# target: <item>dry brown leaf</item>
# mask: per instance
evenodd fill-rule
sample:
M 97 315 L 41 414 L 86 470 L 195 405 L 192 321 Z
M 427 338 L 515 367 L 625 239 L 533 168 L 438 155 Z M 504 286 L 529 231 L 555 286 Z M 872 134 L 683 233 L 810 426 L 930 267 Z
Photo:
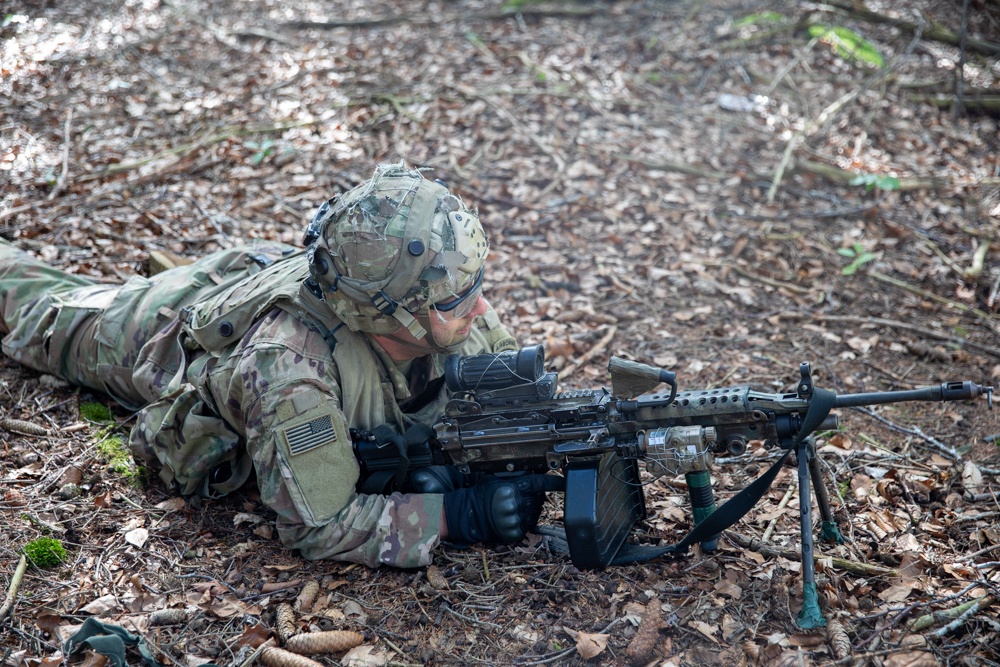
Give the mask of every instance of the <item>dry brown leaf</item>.
M 900 602 L 904 600 L 909 596 L 913 589 L 912 585 L 900 584 L 891 587 L 880 593 L 878 597 L 885 602 Z
M 35 620 L 35 624 L 42 632 L 57 638 L 59 629 L 64 623 L 63 618 L 58 614 L 40 614 Z
M 81 607 L 78 611 L 96 616 L 100 616 L 119 607 L 118 601 L 114 595 L 109 594 L 98 598 Z
M 815 648 L 823 645 L 826 640 L 822 633 L 797 633 L 791 635 L 787 638 L 788 644 L 792 646 L 807 648 Z
M 932 653 L 914 650 L 895 653 L 886 657 L 884 660 L 885 667 L 936 667 L 939 663 L 936 657 Z
M 799 649 L 793 650 L 785 649 L 772 658 L 768 659 L 763 663 L 765 667 L 807 667 L 813 664 L 808 654 Z
M 341 660 L 342 667 L 384 667 L 389 664 L 389 659 L 387 654 L 371 645 L 362 645 L 351 649 Z
M 84 654 L 84 660 L 77 665 L 77 667 L 104 667 L 108 664 L 109 660 L 107 657 L 95 651 L 87 650 Z
M 737 600 L 741 597 L 743 591 L 741 587 L 725 579 L 721 579 L 715 586 L 715 591 L 721 595 Z
M 140 548 L 145 545 L 149 538 L 149 533 L 147 529 L 143 528 L 137 528 L 127 532 L 124 536 L 124 540 L 128 543 Z
M 8 506 L 16 508 L 19 507 L 23 507 L 27 505 L 27 501 L 22 493 L 17 489 L 11 488 L 5 494 L 5 501 Z
M 186 501 L 181 497 L 173 497 L 156 504 L 154 507 L 161 510 L 168 511 L 178 511 L 185 508 L 187 505 Z
M 719 627 L 716 625 L 712 625 L 699 620 L 692 620 L 687 623 L 688 626 L 694 629 L 712 641 L 718 644 L 719 640 L 716 636 L 719 631 Z
M 231 648 L 236 649 L 246 646 L 255 649 L 259 647 L 269 640 L 270 634 L 269 630 L 262 624 L 256 624 L 246 628 Z M 273 638 L 271 642 L 273 646 Z
M 983 474 L 977 465 L 971 461 L 966 461 L 962 473 L 962 481 L 966 492 L 974 494 L 981 493 L 983 486 Z
M 74 484 L 78 485 L 82 480 L 83 471 L 78 467 L 74 465 L 69 465 L 64 470 L 57 483 L 58 486 L 63 486 L 67 484 Z
M 578 652 L 583 659 L 588 660 L 602 653 L 606 648 L 610 635 L 603 634 L 579 632 L 576 637 L 576 647 Z

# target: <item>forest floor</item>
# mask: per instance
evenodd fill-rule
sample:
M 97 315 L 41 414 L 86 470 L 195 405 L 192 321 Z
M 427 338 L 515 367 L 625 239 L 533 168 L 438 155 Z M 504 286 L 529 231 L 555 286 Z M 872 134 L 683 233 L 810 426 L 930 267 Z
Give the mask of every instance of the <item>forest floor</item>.
M 99 0 L 73 3 L 0 3 L 0 235 L 57 267 L 99 281 L 120 282 L 147 272 L 152 250 L 193 257 L 255 237 L 299 243 L 308 218 L 325 199 L 366 179 L 377 163 L 404 159 L 443 179 L 480 211 L 493 245 L 486 292 L 522 344 L 542 343 L 567 387 L 600 387 L 611 353 L 673 369 L 683 390 L 747 384 L 776 393 L 795 387 L 801 361 L 811 361 L 816 384 L 842 393 L 911 388 L 955 379 L 995 385 L 1000 375 L 1000 142 L 995 101 L 1000 91 L 1000 7 L 992 0 L 969 2 L 965 47 L 947 41 L 962 30 L 962 3 L 916 0 L 865 3 L 889 23 L 823 3 L 629 0 L 526 5 L 515 11 L 486 0 L 402 1 Z M 315 580 L 319 593 L 298 605 L 298 628 L 359 630 L 366 638 L 357 650 L 315 658 L 324 664 L 673 665 L 1000 665 L 1000 499 L 1000 423 L 984 402 L 916 403 L 839 412 L 843 429 L 816 443 L 845 545 L 818 545 L 817 582 L 830 630 L 799 631 L 794 622 L 801 600 L 795 470 L 784 468 L 764 501 L 722 538 L 718 552 L 583 572 L 535 537 L 515 547 L 440 551 L 432 568 L 405 571 L 305 560 L 279 545 L 271 513 L 250 488 L 217 502 L 178 498 L 155 479 L 144 483 L 114 450 L 132 417 L 101 395 L 80 391 L 4 359 L 0 363 L 0 582 L 6 591 L 26 542 L 45 535 L 63 540 L 68 560 L 56 569 L 28 568 L 0 634 L 0 663 L 9 667 L 63 665 L 61 641 L 91 615 L 142 634 L 159 660 L 171 665 L 243 665 L 257 644 L 276 632 L 275 612 Z M 646 543 L 673 543 L 690 527 L 683 477 L 646 485 L 650 515 L 637 534 Z M 767 467 L 774 453 L 753 442 L 748 453 L 714 468 L 716 496 L 727 499 Z M 95 402 L 113 407 L 113 425 L 93 423 Z M 556 522 L 562 509 L 553 501 L 546 518 Z

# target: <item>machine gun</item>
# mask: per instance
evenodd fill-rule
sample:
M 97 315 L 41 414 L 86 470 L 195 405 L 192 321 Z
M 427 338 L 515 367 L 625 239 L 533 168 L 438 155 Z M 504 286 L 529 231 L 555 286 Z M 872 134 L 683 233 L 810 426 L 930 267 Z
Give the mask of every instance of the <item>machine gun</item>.
M 808 501 L 811 481 L 822 520 L 822 537 L 842 541 L 831 511 L 814 448 L 813 433 L 838 428 L 838 417 L 829 414 L 832 408 L 903 402 L 969 400 L 985 395 L 991 409 L 993 388 L 964 381 L 911 390 L 840 395 L 813 386 L 810 364 L 802 363 L 795 393 L 763 393 L 744 386 L 678 392 L 675 373 L 613 356 L 609 365 L 613 388 L 558 392 L 556 373 L 544 371 L 544 351 L 540 344 L 505 353 L 447 357 L 445 380 L 453 396 L 436 425 L 431 442 L 410 444 L 409 465 L 453 464 L 462 472 L 497 473 L 562 471 L 566 479 L 564 518 L 566 542 L 574 566 L 589 569 L 670 552 L 682 552 L 696 542 L 711 550 L 719 533 L 737 522 L 763 496 L 791 451 L 797 455 L 801 529 L 804 606 L 798 624 L 804 628 L 825 624 L 819 610 L 813 576 L 811 505 Z M 635 524 L 647 515 L 638 464 L 641 460 L 652 475 L 685 475 L 696 527 L 679 543 L 670 547 L 648 547 L 640 557 L 624 543 Z M 766 473 L 718 509 L 711 488 L 710 469 L 716 455 L 733 456 L 743 454 L 752 439 L 785 452 Z M 398 453 L 372 446 L 357 449 L 365 475 L 399 465 Z M 664 383 L 670 391 L 646 393 Z

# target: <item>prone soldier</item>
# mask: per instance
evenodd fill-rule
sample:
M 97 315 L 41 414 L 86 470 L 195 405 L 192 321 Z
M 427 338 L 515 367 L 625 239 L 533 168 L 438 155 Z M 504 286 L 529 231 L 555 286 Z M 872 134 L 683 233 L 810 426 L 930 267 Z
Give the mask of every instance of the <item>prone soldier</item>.
M 107 394 L 139 414 L 129 436 L 132 452 L 183 494 L 218 497 L 234 491 L 255 475 L 262 501 L 276 512 L 281 542 L 308 557 L 407 567 L 427 565 L 442 538 L 460 544 L 518 542 L 537 522 L 546 491 L 558 490 L 560 478 L 545 475 L 463 478 L 453 469 L 427 468 L 376 488 L 361 478 L 351 439 L 361 433 L 395 443 L 416 436 L 441 413 L 449 395 L 442 377 L 446 355 L 505 351 L 517 346 L 482 293 L 489 244 L 477 213 L 444 186 L 401 164 L 380 165 L 370 180 L 324 204 L 309 224 L 303 249 L 274 242 L 221 251 L 148 278 L 136 276 L 120 286 L 103 285 L 48 267 L 0 238 L 0 330 L 3 352 L 24 365 Z

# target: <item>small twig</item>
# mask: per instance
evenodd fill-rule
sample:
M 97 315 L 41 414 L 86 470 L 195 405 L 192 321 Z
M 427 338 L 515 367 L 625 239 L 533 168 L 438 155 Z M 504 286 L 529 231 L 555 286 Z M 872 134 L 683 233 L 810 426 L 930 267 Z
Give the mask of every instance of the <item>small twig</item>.
M 728 268 L 747 279 L 756 281 L 775 288 L 788 290 L 798 294 L 808 294 L 812 289 L 806 288 L 795 284 L 770 278 L 757 274 L 753 273 L 734 264 L 720 262 L 716 263 L 704 262 L 704 266 L 718 266 Z
M 815 120 L 809 122 L 801 129 L 796 132 L 787 143 L 780 162 L 773 176 L 771 185 L 766 198 L 768 203 L 772 203 L 778 188 L 795 149 L 813 130 L 826 124 L 829 119 L 845 106 L 851 102 L 869 86 L 865 85 L 843 95 L 825 108 Z
M 672 172 L 720 180 L 727 178 L 728 174 L 700 168 L 683 163 L 654 161 L 645 158 L 622 154 L 613 154 L 609 156 L 618 160 L 627 161 L 645 166 L 649 168 L 663 171 Z
M 987 300 L 987 306 L 991 309 L 993 309 L 997 302 L 997 298 L 1000 293 L 1000 273 L 998 273 L 997 277 L 994 282 Z
M 393 650 L 401 656 L 405 657 L 405 653 L 398 647 L 386 637 L 380 635 L 379 639 L 384 642 Z
M 993 326 L 993 316 L 985 312 L 970 306 L 940 296 L 934 293 L 912 285 L 903 281 L 875 271 L 866 271 L 867 275 L 881 282 L 895 286 L 927 299 L 935 301 L 964 312 L 972 314 L 986 322 L 995 333 L 997 332 Z
M 153 155 L 130 162 L 112 164 L 106 169 L 78 179 L 78 183 L 98 179 L 139 168 L 162 158 L 174 156 L 181 156 L 203 147 L 234 137 L 239 137 L 257 134 L 280 132 L 290 129 L 316 124 L 317 120 L 305 120 L 276 125 L 258 126 L 252 126 L 241 128 L 235 127 L 227 128 L 219 132 L 205 136 L 189 143 L 173 147 Z
M 490 12 L 436 17 L 429 17 L 425 15 L 397 15 L 367 19 L 340 21 L 312 21 L 302 20 L 285 22 L 280 26 L 285 28 L 329 30 L 339 28 L 360 28 L 379 27 L 401 23 L 416 25 L 433 25 L 456 22 L 502 20 L 522 15 L 527 16 L 566 18 L 588 18 L 604 14 L 604 8 L 558 8 L 521 6 L 520 7 Z
M 956 46 L 960 45 L 960 37 L 949 30 L 939 26 L 930 27 L 925 30 L 923 26 L 903 20 L 882 15 L 863 8 L 855 3 L 851 3 L 846 0 L 825 0 L 825 4 L 840 9 L 854 18 L 873 23 L 892 25 L 904 32 L 912 34 L 921 34 L 925 39 L 944 43 Z M 1000 55 L 1000 43 L 991 42 L 977 39 L 966 39 L 966 50 L 989 56 Z
M 972 264 L 964 273 L 964 277 L 971 280 L 979 277 L 982 273 L 984 269 L 986 257 L 990 248 L 990 242 L 985 240 L 980 243 L 973 256 Z
M 957 618 L 943 627 L 931 633 L 931 636 L 941 637 L 952 632 L 961 626 L 968 619 L 978 613 L 980 609 L 992 603 L 993 599 L 989 597 L 981 600 L 977 600 Z
M 822 321 L 880 325 L 912 332 L 930 338 L 947 342 L 953 344 L 957 347 L 964 347 L 1000 360 L 1000 351 L 958 337 L 954 337 L 939 331 L 918 326 L 909 323 L 881 318 L 854 316 L 846 316 L 828 315 L 820 313 L 803 313 L 785 312 L 780 314 L 782 318 L 818 320 Z
M 790 484 L 788 489 L 779 503 L 777 510 L 782 510 L 788 505 L 797 487 L 797 485 Z M 770 520 L 770 521 L 761 538 L 762 542 L 767 542 L 779 518 L 776 516 Z
M 554 662 L 565 656 L 572 654 L 577 650 L 575 646 L 570 648 L 559 651 L 552 654 L 538 657 L 538 659 L 523 659 L 521 658 L 515 659 L 514 664 L 526 666 L 533 665 L 539 665 Z M 615 619 L 596 634 L 605 634 L 622 619 Z
M 828 560 L 832 566 L 845 571 L 866 576 L 898 576 L 900 572 L 896 569 L 883 567 L 835 557 L 814 551 L 814 559 L 818 561 Z M 781 557 L 796 561 L 801 561 L 801 555 L 799 551 L 788 549 L 781 549 L 764 544 L 760 539 L 753 539 L 731 531 L 725 531 L 724 535 L 740 546 L 771 557 Z
M 1000 545 L 992 545 L 956 560 L 955 563 L 966 563 L 970 562 L 978 557 L 997 550 L 1000 549 Z M 997 513 L 986 513 L 994 516 Z
M 979 178 L 972 177 L 965 179 L 949 179 L 929 177 L 919 177 L 915 178 L 900 178 L 896 191 L 905 192 L 921 190 L 936 190 L 962 188 L 994 187 L 1000 184 L 1000 178 L 985 177 Z M 805 159 L 796 159 L 792 167 L 815 174 L 835 183 L 847 185 L 857 176 L 857 172 L 845 170 L 838 167 Z
M 0 609 L 0 620 L 6 617 L 12 608 L 19 588 L 27 568 L 27 560 L 26 555 L 22 554 L 14 573 L 3 605 Z
M 974 515 L 957 517 L 953 519 L 954 523 L 959 524 L 967 522 L 981 521 L 982 520 L 995 518 L 1000 516 L 1000 512 L 984 512 Z M 1000 545 L 995 545 L 991 548 L 1000 548 Z
M 444 610 L 460 619 L 474 624 L 492 628 L 499 630 L 503 630 L 503 626 L 487 621 L 482 621 L 469 616 L 464 615 L 456 611 L 446 602 L 442 602 L 442 606 Z
M 71 126 L 73 114 L 73 109 L 71 106 L 67 111 L 64 127 L 64 138 L 62 150 L 62 168 L 61 173 L 55 186 L 49 194 L 47 199 L 51 200 L 55 198 L 63 188 L 65 184 L 69 170 L 69 157 L 71 134 Z
M 985 596 L 950 609 L 934 612 L 917 618 L 909 626 L 910 632 L 917 632 L 942 622 L 952 620 L 958 622 L 958 625 L 949 624 L 933 634 L 937 636 L 942 636 L 953 630 L 968 618 L 968 612 L 974 609 L 973 613 L 977 613 L 980 609 L 984 609 L 997 601 L 991 596 Z
M 852 409 L 865 414 L 884 424 L 892 430 L 898 432 L 919 437 L 943 454 L 956 461 L 962 461 L 962 455 L 953 448 L 946 445 L 935 438 L 923 432 L 919 427 L 907 428 L 899 425 L 864 407 L 853 407 Z

